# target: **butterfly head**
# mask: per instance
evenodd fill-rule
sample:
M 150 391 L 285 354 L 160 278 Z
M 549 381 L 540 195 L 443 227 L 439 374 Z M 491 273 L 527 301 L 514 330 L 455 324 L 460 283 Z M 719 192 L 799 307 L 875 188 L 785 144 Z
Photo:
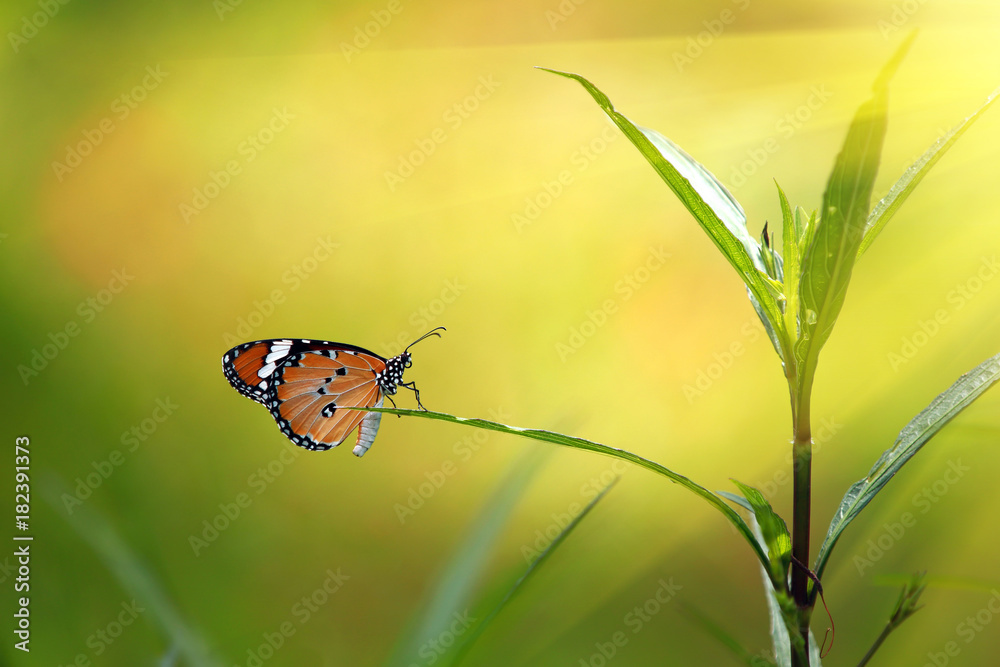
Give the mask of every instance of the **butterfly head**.
M 397 385 L 402 384 L 403 371 L 411 365 L 410 353 L 404 351 L 403 353 L 386 361 L 386 367 L 384 371 L 376 375 L 376 379 L 380 387 L 385 394 L 394 395 L 397 389 Z
M 444 331 L 445 327 L 438 327 L 423 335 L 408 346 L 401 354 L 386 361 L 386 369 L 375 377 L 380 387 L 385 394 L 392 395 L 396 394 L 397 386 L 402 384 L 403 372 L 412 365 L 412 359 L 409 349 L 418 342 L 430 336 L 440 336 L 439 331 Z

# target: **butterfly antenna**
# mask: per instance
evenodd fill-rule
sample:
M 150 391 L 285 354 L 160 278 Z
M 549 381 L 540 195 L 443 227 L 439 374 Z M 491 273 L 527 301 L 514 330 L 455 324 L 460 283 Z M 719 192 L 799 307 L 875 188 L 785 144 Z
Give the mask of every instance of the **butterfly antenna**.
M 408 351 L 410 347 L 423 340 L 431 336 L 436 336 L 440 337 L 442 335 L 437 331 L 446 331 L 446 328 L 442 326 L 443 327 L 437 327 L 428 332 L 414 341 L 408 346 L 406 348 L 404 352 Z

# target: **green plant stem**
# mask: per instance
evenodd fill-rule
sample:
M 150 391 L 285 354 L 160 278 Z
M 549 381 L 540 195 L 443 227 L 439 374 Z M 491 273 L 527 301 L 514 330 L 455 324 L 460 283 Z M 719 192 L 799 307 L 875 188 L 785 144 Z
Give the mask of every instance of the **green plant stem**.
M 885 627 L 879 636 L 862 659 L 858 664 L 858 667 L 864 667 L 874 655 L 879 648 L 895 627 L 891 621 Z
M 793 438 L 793 511 L 792 555 L 799 564 L 808 566 L 810 559 L 811 479 L 811 466 L 812 446 L 809 407 L 809 388 L 799 394 L 793 404 L 794 433 Z M 805 647 L 804 655 L 798 656 L 793 649 L 792 664 L 796 667 L 809 667 L 808 647 L 810 608 L 808 573 L 799 566 L 792 566 L 791 571 L 791 592 L 799 611 L 799 633 Z

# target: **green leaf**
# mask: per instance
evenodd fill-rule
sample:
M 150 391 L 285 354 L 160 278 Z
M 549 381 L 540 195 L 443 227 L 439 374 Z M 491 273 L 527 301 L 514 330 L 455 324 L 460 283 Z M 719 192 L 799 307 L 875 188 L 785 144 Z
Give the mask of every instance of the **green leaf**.
M 1000 92 L 1000 88 L 996 88 L 979 109 L 936 141 L 923 155 L 912 164 L 873 209 L 867 219 L 864 236 L 858 251 L 859 257 L 867 250 L 889 221 L 925 176 L 937 162 L 955 143 L 958 139 L 996 99 Z
M 717 495 L 689 479 L 659 464 L 628 451 L 587 440 L 549 431 L 508 426 L 500 423 L 482 419 L 458 417 L 445 413 L 422 410 L 413 410 L 390 408 L 347 408 L 437 420 L 500 432 L 609 456 L 629 462 L 663 476 L 700 496 L 727 518 L 752 548 L 760 561 L 766 568 L 770 565 L 765 553 L 742 517 L 730 507 Z
M 421 645 L 442 635 L 454 621 L 454 615 L 469 611 L 473 592 L 494 551 L 495 545 L 519 500 L 541 466 L 542 457 L 535 451 L 523 457 L 515 463 L 489 499 L 441 575 L 419 616 L 399 638 L 392 656 L 386 665 L 410 666 L 418 656 Z
M 764 584 L 769 615 L 773 650 L 778 667 L 792 667 L 792 649 L 791 636 L 797 636 L 797 608 L 794 601 L 787 593 L 776 591 L 767 567 L 761 566 L 761 574 Z M 810 667 L 821 667 L 820 651 L 810 630 L 809 636 Z M 753 512 L 753 506 L 746 499 L 720 490 L 719 495 L 739 505 L 748 511 Z M 754 535 L 761 544 L 765 543 L 760 527 L 752 514 L 749 521 Z M 790 635 L 789 626 L 793 631 Z
M 780 357 L 784 360 L 788 356 L 781 351 L 787 346 L 782 317 L 778 301 L 780 288 L 769 279 L 761 248 L 747 230 L 745 213 L 740 205 L 720 181 L 673 142 L 655 131 L 637 126 L 615 109 L 608 97 L 585 78 L 577 74 L 543 68 L 538 68 L 558 75 L 576 80 L 587 90 L 598 104 L 653 167 L 697 221 L 741 277 Z
M 800 404 L 808 399 L 819 353 L 832 331 L 842 307 L 863 234 L 886 131 L 888 99 L 887 84 L 913 39 L 912 33 L 881 72 L 873 88 L 874 96 L 859 108 L 853 120 L 826 187 L 817 225 L 803 258 L 799 295 L 799 339 L 795 346 Z
M 453 654 L 454 658 L 443 664 L 448 665 L 456 665 L 460 663 L 471 648 L 497 615 L 505 608 L 524 584 L 532 575 L 566 539 L 575 528 L 604 497 L 621 478 L 615 478 L 572 519 L 560 532 L 537 558 L 532 561 L 528 568 L 493 609 L 465 636 Z
M 825 539 L 818 552 L 815 568 L 816 575 L 821 578 L 832 550 L 844 530 L 899 470 L 908 461 L 935 435 L 950 421 L 1000 379 L 1000 354 L 992 357 L 962 376 L 950 387 L 936 398 L 901 430 L 892 448 L 885 451 L 876 462 L 866 477 L 856 483 L 848 490 L 832 520 Z
M 181 655 L 184 663 L 197 667 L 215 667 L 221 664 L 212 654 L 205 639 L 191 626 L 174 604 L 156 575 L 124 539 L 114 524 L 92 504 L 78 507 L 65 519 L 83 542 L 87 544 L 125 591 L 137 600 L 138 605 L 148 610 L 148 620 L 172 646 L 167 655 Z M 70 491 L 61 480 L 53 475 L 44 479 L 42 485 L 42 497 L 57 513 L 64 516 L 62 498 Z
M 769 559 L 772 584 L 780 591 L 787 593 L 787 576 L 788 568 L 791 562 L 791 539 L 785 522 L 773 509 L 760 491 L 733 479 L 733 483 L 738 487 L 752 508 L 756 521 L 760 528 L 767 551 Z
M 797 337 L 798 285 L 800 270 L 800 241 L 804 231 L 804 226 L 801 222 L 797 224 L 784 192 L 779 185 L 775 182 L 778 191 L 783 221 L 782 234 L 783 290 L 785 301 L 784 308 L 785 328 L 791 338 Z

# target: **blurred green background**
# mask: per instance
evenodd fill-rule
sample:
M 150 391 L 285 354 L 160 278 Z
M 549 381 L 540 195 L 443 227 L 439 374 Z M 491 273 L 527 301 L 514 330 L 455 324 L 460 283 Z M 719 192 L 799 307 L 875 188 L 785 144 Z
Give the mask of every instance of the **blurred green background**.
M 189 664 L 185 646 L 199 644 L 216 665 L 381 665 L 420 615 L 451 558 L 517 460 L 545 445 L 425 420 L 386 418 L 370 454 L 358 461 L 346 446 L 323 454 L 294 450 L 264 410 L 232 391 L 220 370 L 222 352 L 240 341 L 273 337 L 325 338 L 361 345 L 387 356 L 436 325 L 449 331 L 414 348 L 414 379 L 428 408 L 571 433 L 639 452 L 713 489 L 731 489 L 730 476 L 761 487 L 783 515 L 790 517 L 788 398 L 783 376 L 737 277 L 671 193 L 577 84 L 534 69 L 540 65 L 582 73 L 605 91 L 625 115 L 670 137 L 729 185 L 746 209 L 752 235 L 780 219 L 774 177 L 795 204 L 814 209 L 851 117 L 906 30 L 922 30 L 891 87 L 889 131 L 878 189 L 882 193 L 939 135 L 977 108 L 1000 81 L 1000 6 L 978 2 L 560 2 L 178 3 L 131 4 L 6 2 L 0 11 L 8 45 L 0 51 L 0 165 L 4 431 L 12 467 L 14 436 L 29 435 L 32 443 L 32 652 L 12 649 L 12 546 L 2 555 L 6 626 L 3 653 L 13 665 L 152 665 L 165 658 Z M 823 353 L 812 407 L 821 442 L 814 460 L 814 550 L 847 486 L 862 476 L 903 425 L 958 376 L 1000 349 L 1000 279 L 995 279 L 1000 232 L 995 196 L 1000 113 L 991 109 L 932 172 L 858 266 L 839 327 Z M 760 575 L 748 547 L 705 502 L 643 471 L 627 469 L 622 480 L 497 620 L 468 659 L 474 665 L 602 665 L 600 647 L 621 631 L 627 639 L 609 662 L 626 665 L 739 664 L 681 612 L 691 604 L 727 628 L 753 653 L 769 646 Z M 838 633 L 828 665 L 854 665 L 878 633 L 898 592 L 879 578 L 929 569 L 927 607 L 890 639 L 878 664 L 922 665 L 955 641 L 948 665 L 991 665 L 1000 647 L 1000 620 L 982 613 L 1000 583 L 997 533 L 1000 393 L 991 393 L 962 415 L 896 478 L 842 538 L 824 583 Z M 560 448 L 542 461 L 493 549 L 467 610 L 524 570 L 525 550 L 623 468 L 610 460 Z M 632 610 L 654 598 L 663 580 L 682 588 L 637 630 Z M 333 572 L 340 588 L 305 615 L 301 600 L 322 590 Z M 110 642 L 107 633 L 133 601 L 144 610 Z M 265 661 L 258 648 L 283 627 L 294 630 Z M 908 511 L 915 519 L 902 536 L 892 527 Z M 427 650 L 396 664 L 432 664 Z M 968 468 L 953 484 L 945 479 L 956 464 Z

